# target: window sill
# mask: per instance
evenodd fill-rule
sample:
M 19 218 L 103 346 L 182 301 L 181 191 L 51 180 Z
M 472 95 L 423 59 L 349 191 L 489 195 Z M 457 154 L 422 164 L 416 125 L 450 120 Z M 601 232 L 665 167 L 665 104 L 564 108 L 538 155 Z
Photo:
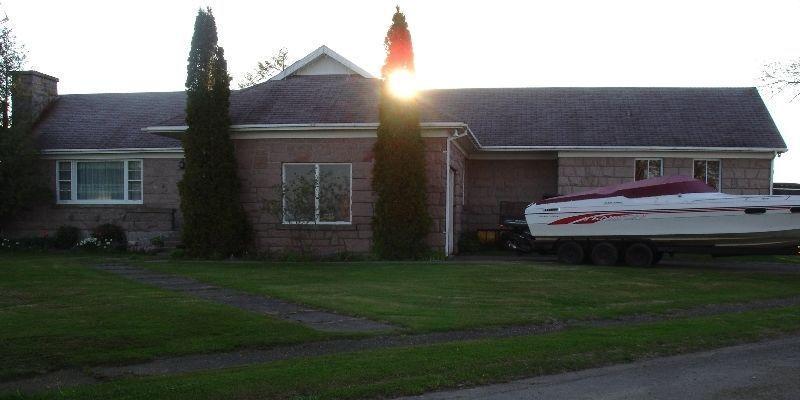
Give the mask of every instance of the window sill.
M 102 206 L 125 205 L 142 205 L 144 201 L 129 201 L 122 200 L 118 201 L 57 201 L 56 204 L 59 205 L 87 205 Z
M 285 222 L 278 225 L 277 229 L 284 230 L 322 230 L 326 231 L 337 230 L 357 230 L 356 226 L 349 222 L 341 223 L 320 223 L 316 224 L 312 223 L 287 223 Z

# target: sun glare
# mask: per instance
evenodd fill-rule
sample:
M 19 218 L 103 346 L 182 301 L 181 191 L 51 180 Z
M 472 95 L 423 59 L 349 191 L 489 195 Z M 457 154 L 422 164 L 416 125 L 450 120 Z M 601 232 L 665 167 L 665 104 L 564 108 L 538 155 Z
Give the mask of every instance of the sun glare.
M 395 96 L 404 99 L 409 99 L 414 97 L 417 92 L 417 84 L 415 75 L 407 69 L 399 69 L 389 74 L 388 79 L 389 91 Z

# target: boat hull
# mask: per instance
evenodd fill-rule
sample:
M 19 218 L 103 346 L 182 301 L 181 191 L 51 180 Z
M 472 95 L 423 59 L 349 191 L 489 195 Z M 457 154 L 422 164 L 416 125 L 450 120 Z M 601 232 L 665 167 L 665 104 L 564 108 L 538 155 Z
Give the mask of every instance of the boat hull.
M 538 240 L 547 240 L 571 238 L 632 240 L 644 239 L 666 246 L 727 246 L 796 247 L 800 240 L 800 196 L 737 196 L 714 193 L 658 196 L 632 199 L 617 197 L 531 205 L 526 210 L 526 220 L 533 236 Z

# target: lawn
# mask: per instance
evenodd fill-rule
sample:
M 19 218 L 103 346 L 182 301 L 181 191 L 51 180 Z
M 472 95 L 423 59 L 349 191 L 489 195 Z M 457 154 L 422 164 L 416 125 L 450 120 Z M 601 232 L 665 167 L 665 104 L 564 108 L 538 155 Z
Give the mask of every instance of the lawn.
M 90 263 L 98 260 L 69 256 L 46 256 L 38 255 L 14 256 L 0 253 L 0 380 L 66 367 L 77 367 L 99 364 L 116 364 L 148 359 L 158 356 L 228 350 L 243 347 L 257 347 L 322 339 L 323 335 L 304 327 L 142 285 L 89 267 Z
M 234 369 L 173 376 L 121 380 L 98 385 L 64 389 L 30 397 L 44 399 L 328 399 L 385 398 L 434 390 L 509 380 L 517 378 L 581 369 L 614 363 L 621 363 L 649 357 L 695 351 L 761 339 L 800 331 L 800 307 L 676 320 L 609 328 L 579 328 L 547 335 L 451 343 L 395 349 L 369 351 L 330 356 L 304 358 Z
M 282 264 L 211 262 L 188 262 L 139 263 L 142 267 L 193 277 L 200 280 L 253 293 L 278 297 L 319 307 L 396 323 L 413 331 L 436 331 L 570 319 L 607 318 L 636 313 L 656 313 L 708 304 L 728 303 L 800 295 L 800 274 L 770 274 L 750 272 L 658 268 L 650 269 L 619 267 L 567 266 L 526 263 L 374 263 L 286 263 Z
M 322 308 L 393 322 L 412 332 L 448 330 L 560 320 L 605 318 L 638 313 L 656 313 L 702 305 L 800 296 L 800 275 L 690 269 L 573 267 L 530 263 L 394 263 L 374 262 L 340 263 L 295 263 L 154 261 L 132 258 L 125 261 L 158 271 L 185 275 L 214 284 L 306 303 Z M 119 380 L 40 395 L 46 398 L 352 398 L 407 394 L 468 384 L 479 384 L 708 348 L 800 331 L 800 306 L 604 328 L 580 327 L 546 335 L 458 342 L 294 359 L 241 368 L 173 376 Z M 0 260 L 0 381 L 60 368 L 127 363 L 171 355 L 213 352 L 321 340 L 331 337 L 297 325 L 159 289 L 91 268 L 101 258 L 60 255 L 3 256 Z

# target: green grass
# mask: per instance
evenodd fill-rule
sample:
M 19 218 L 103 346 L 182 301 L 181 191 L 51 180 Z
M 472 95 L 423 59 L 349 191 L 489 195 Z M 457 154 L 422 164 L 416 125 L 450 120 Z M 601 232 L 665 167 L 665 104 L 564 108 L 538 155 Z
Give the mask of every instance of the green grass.
M 172 376 L 120 380 L 95 386 L 78 387 L 40 395 L 34 398 L 57 399 L 254 399 L 258 398 L 281 399 L 347 399 L 396 396 L 467 385 L 476 385 L 530 376 L 582 369 L 607 364 L 628 362 L 643 358 L 694 351 L 761 339 L 800 331 L 800 307 L 772 310 L 608 328 L 580 328 L 553 334 L 497 340 L 486 340 L 363 352 L 285 361 L 236 369 Z
M 396 323 L 415 331 L 449 330 L 498 325 L 522 324 L 557 319 L 605 318 L 636 313 L 655 313 L 707 304 L 738 302 L 800 295 L 800 274 L 779 274 L 691 269 L 639 268 L 543 265 L 527 263 L 387 263 L 373 262 L 351 263 L 296 263 L 162 262 L 139 264 L 147 268 L 190 276 L 200 280 L 253 293 L 274 296 L 319 307 Z
M 319 339 L 323 336 L 307 328 L 143 285 L 88 267 L 87 263 L 97 260 L 60 255 L 12 255 L 5 253 L 0 256 L 0 380 L 58 368 L 111 363 L 115 364 L 148 359 L 158 356 L 227 350 L 248 346 L 265 346 Z
M 708 255 L 690 254 L 675 254 L 672 258 L 677 260 L 686 261 L 693 261 L 718 263 L 731 262 L 735 263 L 748 262 L 768 263 L 791 264 L 800 265 L 800 255 L 762 255 L 740 256 L 729 256 L 713 257 Z

